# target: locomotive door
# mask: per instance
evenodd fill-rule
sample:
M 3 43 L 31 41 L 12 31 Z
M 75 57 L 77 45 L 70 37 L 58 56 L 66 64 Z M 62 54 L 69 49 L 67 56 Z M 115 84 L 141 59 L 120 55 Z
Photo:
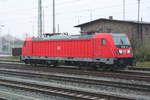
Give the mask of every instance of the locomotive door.
M 29 56 L 32 56 L 32 51 L 33 53 L 32 48 L 32 41 L 29 41 L 28 44 L 29 46 L 28 47 L 29 53 L 28 51 Z
M 102 56 L 102 52 L 101 41 L 100 39 L 95 39 L 94 42 L 94 55 L 95 57 L 99 57 Z

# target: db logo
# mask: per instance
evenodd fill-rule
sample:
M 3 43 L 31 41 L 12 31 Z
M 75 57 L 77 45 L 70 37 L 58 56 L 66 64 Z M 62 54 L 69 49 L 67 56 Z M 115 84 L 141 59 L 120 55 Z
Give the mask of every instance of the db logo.
M 61 46 L 57 46 L 57 49 L 58 51 L 61 50 Z

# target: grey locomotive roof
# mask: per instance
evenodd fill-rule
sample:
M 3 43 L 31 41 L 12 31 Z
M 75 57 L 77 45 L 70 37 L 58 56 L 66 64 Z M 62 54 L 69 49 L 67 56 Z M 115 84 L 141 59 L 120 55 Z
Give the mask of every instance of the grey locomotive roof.
M 118 34 L 112 34 L 112 36 L 128 36 L 126 34 L 120 33 Z
M 89 39 L 93 38 L 93 35 L 79 36 L 67 36 L 63 35 L 65 36 L 59 35 L 55 35 L 57 36 L 53 36 L 41 38 L 33 38 L 33 40 L 63 40 L 76 39 Z
M 98 19 L 88 22 L 74 26 L 75 27 L 81 27 L 85 25 L 86 25 L 99 21 L 104 21 L 117 22 L 121 22 L 135 24 L 140 24 L 138 23 L 143 24 L 149 24 L 150 26 L 150 22 L 142 22 L 144 21 L 140 22 L 136 21 L 124 20 L 115 20 L 103 18 L 99 18 L 101 19 Z
M 33 40 L 37 41 L 36 40 L 69 40 L 69 39 L 92 39 L 93 38 L 93 35 L 84 35 L 84 36 L 81 36 L 81 35 L 80 36 L 65 36 L 66 35 L 62 36 L 62 35 L 50 36 L 50 37 L 43 37 L 43 38 L 39 38 L 38 36 L 37 38 L 33 38 Z M 118 33 L 116 34 L 116 33 L 109 33 L 112 34 L 113 36 L 126 36 L 126 34 L 123 34 L 123 33 Z M 103 33 L 99 33 L 99 34 L 103 34 Z M 98 34 L 98 33 L 97 33 Z

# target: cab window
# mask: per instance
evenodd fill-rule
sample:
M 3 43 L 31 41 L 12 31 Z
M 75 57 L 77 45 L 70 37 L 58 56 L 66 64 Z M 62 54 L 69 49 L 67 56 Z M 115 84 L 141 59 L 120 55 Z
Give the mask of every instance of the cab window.
M 102 38 L 101 41 L 101 45 L 103 46 L 107 44 L 106 39 Z
M 116 45 L 130 45 L 130 43 L 127 36 L 113 36 L 114 42 Z

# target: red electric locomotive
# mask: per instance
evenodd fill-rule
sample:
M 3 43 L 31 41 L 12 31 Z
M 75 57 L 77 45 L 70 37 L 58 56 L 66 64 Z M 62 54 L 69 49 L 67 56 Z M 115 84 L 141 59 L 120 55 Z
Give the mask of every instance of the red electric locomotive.
M 127 67 L 125 66 L 132 65 L 133 63 L 133 54 L 131 46 L 127 36 L 125 34 L 121 34 L 101 33 L 97 33 L 93 35 L 79 36 L 59 36 L 59 35 L 42 38 L 38 37 L 38 38 L 31 37 L 33 38 L 26 38 L 22 50 L 22 55 L 21 60 L 25 62 L 27 64 L 35 64 L 33 65 L 40 64 L 44 64 L 51 65 L 55 66 L 59 64 L 72 65 L 76 65 L 82 67 L 90 67 L 96 69 L 96 68 L 111 69 L 115 70 L 118 69 L 123 69 Z

